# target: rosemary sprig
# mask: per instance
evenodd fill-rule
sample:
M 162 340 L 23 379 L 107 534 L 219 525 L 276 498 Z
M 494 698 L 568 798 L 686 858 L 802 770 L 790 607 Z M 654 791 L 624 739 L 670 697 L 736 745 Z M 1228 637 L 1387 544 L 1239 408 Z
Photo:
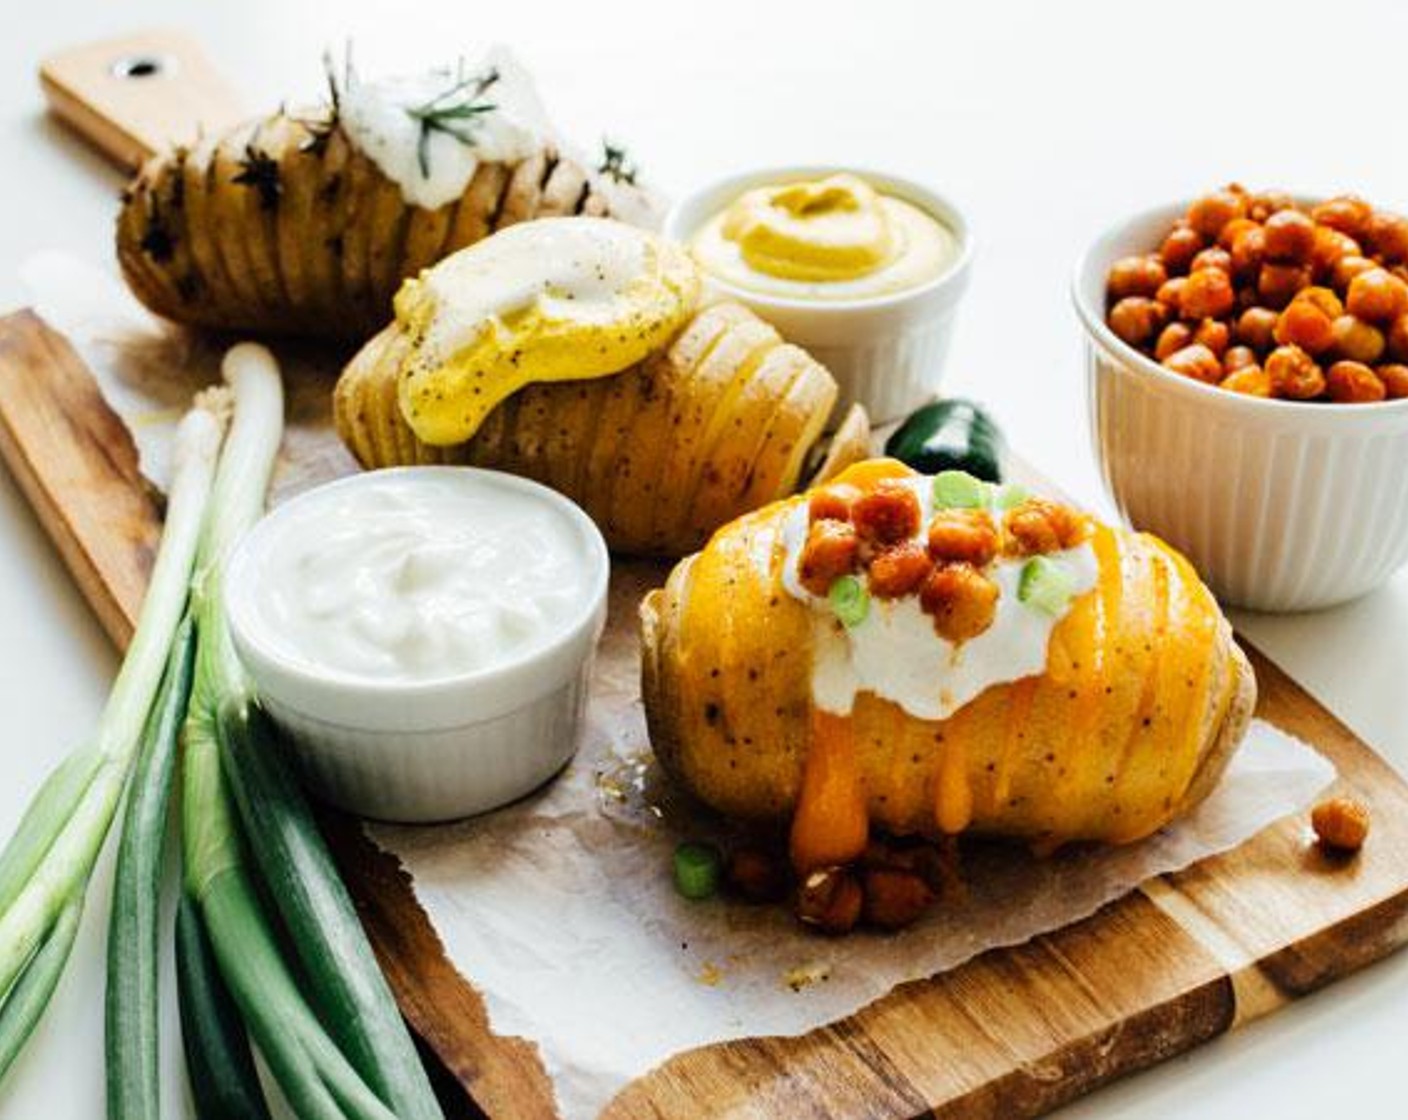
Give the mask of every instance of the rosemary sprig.
M 609 139 L 603 138 L 603 158 L 597 169 L 600 173 L 609 177 L 619 183 L 635 185 L 639 172 L 638 164 L 629 159 L 628 151 L 624 144 L 615 144 Z
M 422 105 L 407 107 L 406 112 L 420 128 L 417 151 L 419 167 L 423 178 L 429 178 L 429 146 L 432 135 L 437 132 L 449 135 L 467 146 L 476 144 L 475 131 L 484 115 L 496 109 L 498 104 L 481 99 L 500 78 L 498 70 L 492 68 L 482 74 L 458 77 L 454 84 Z

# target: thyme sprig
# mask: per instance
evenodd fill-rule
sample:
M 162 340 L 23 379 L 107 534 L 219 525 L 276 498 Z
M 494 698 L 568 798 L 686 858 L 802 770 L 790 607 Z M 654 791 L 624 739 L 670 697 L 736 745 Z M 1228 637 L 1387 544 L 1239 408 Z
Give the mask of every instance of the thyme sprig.
M 639 172 L 638 165 L 629 158 L 628 151 L 624 144 L 616 144 L 609 139 L 603 138 L 603 156 L 597 170 L 619 183 L 635 185 Z
M 498 104 L 483 99 L 488 90 L 499 81 L 500 75 L 495 67 L 483 73 L 466 76 L 461 73 L 454 84 L 422 105 L 407 107 L 406 112 L 420 128 L 417 152 L 419 167 L 423 178 L 430 178 L 429 147 L 431 136 L 437 132 L 449 135 L 467 146 L 474 146 L 478 140 L 474 134 L 484 115 L 496 109 Z

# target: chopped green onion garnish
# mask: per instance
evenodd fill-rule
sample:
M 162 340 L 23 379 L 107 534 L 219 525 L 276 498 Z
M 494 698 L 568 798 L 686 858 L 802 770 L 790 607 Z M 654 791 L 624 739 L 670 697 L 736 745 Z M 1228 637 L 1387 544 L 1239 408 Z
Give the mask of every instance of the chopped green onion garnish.
M 1046 556 L 1036 556 L 1024 565 L 1019 578 L 1018 600 L 1030 608 L 1053 617 L 1063 614 L 1070 601 L 1075 589 L 1075 579 L 1067 566 Z
M 673 875 L 676 888 L 683 897 L 693 900 L 701 900 L 711 897 L 717 892 L 722 866 L 722 858 L 718 849 L 711 844 L 696 842 L 684 842 L 676 848 L 673 860 Z
M 828 599 L 833 611 L 846 628 L 853 628 L 861 624 L 867 617 L 870 603 L 869 593 L 857 577 L 850 575 L 840 577 L 833 582 L 829 590 Z
M 988 485 L 974 476 L 959 470 L 946 470 L 935 475 L 932 484 L 933 501 L 936 508 L 985 508 L 988 502 Z
M 1016 484 L 1008 484 L 996 488 L 993 497 L 993 506 L 996 510 L 1005 511 L 1016 507 L 1027 501 L 1030 495 L 1026 488 Z

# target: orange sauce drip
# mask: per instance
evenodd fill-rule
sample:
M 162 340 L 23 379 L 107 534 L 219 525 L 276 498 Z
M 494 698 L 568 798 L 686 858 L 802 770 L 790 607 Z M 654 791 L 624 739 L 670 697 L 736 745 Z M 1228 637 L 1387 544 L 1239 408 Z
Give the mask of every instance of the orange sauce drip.
M 857 759 L 851 718 L 814 709 L 811 718 L 811 735 L 803 771 L 802 784 L 791 828 L 790 851 L 794 867 L 799 874 L 854 861 L 864 852 L 869 836 L 869 815 Z
M 935 821 L 939 832 L 948 835 L 956 835 L 967 829 L 973 819 L 974 797 L 967 769 L 967 750 L 962 741 L 953 738 L 945 742 L 939 765 L 936 787 L 935 806 Z

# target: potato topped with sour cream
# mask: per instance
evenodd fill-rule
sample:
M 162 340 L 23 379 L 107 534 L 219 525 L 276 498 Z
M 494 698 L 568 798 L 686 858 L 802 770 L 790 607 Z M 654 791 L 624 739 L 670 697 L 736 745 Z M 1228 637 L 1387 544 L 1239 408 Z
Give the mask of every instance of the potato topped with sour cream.
M 683 326 L 698 304 L 701 284 L 697 268 L 684 248 L 622 223 L 598 218 L 555 218 L 515 225 L 455 254 L 403 284 L 395 299 L 396 322 L 411 341 L 411 352 L 402 368 L 399 391 L 402 412 L 418 439 L 444 447 L 470 439 L 495 406 L 528 383 L 591 379 L 621 372 L 664 346 Z

